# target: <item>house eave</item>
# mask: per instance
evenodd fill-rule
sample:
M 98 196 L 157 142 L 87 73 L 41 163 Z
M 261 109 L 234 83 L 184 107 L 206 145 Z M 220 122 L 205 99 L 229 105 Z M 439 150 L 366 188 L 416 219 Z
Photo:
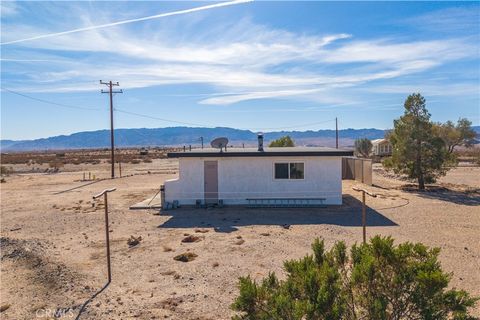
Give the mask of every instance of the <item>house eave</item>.
M 353 151 L 349 150 L 339 150 L 337 151 L 287 151 L 289 152 L 281 151 L 270 151 L 242 152 L 234 151 L 212 152 L 199 152 L 195 151 L 175 152 L 171 152 L 167 153 L 167 158 L 172 158 L 199 157 L 197 158 L 210 157 L 222 158 L 233 157 L 295 157 L 304 156 L 327 157 L 340 157 L 353 156 Z

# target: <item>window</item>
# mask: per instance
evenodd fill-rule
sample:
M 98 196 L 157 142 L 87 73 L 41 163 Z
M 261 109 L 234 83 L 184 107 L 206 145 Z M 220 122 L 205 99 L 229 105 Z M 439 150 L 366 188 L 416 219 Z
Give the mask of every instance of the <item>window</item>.
M 298 162 L 293 162 L 289 163 L 275 163 L 274 166 L 274 175 L 275 179 L 304 179 L 304 163 Z
M 304 163 L 290 163 L 290 179 L 304 179 Z
M 275 179 L 289 179 L 289 164 L 287 163 L 275 163 Z

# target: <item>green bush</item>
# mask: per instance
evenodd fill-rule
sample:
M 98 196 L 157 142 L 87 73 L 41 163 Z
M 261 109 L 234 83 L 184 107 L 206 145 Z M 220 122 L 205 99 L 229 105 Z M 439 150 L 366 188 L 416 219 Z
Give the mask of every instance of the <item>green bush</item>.
M 293 147 L 295 146 L 294 142 L 291 138 L 292 137 L 288 136 L 288 135 L 277 139 L 270 142 L 269 147 Z
M 352 246 L 349 255 L 344 242 L 337 242 L 330 251 L 326 251 L 323 240 L 316 239 L 312 245 L 313 255 L 308 255 L 302 259 L 286 261 L 284 267 L 287 274 L 286 280 L 280 281 L 273 272 L 260 283 L 256 283 L 249 276 L 240 278 L 239 284 L 240 294 L 232 305 L 233 309 L 240 312 L 233 319 L 257 319 L 261 320 L 282 319 L 323 319 L 327 320 L 344 319 L 373 319 L 429 319 L 433 320 L 450 319 L 476 319 L 469 315 L 468 309 L 473 307 L 478 299 L 471 296 L 463 290 L 447 289 L 451 276 L 442 270 L 438 258 L 440 250 L 436 248 L 431 249 L 420 243 L 405 243 L 395 246 L 392 238 L 376 236 L 366 244 Z
M 12 170 L 8 168 L 5 166 L 0 166 L 0 174 L 2 175 L 6 175 L 10 174 Z
M 360 139 L 356 139 L 354 144 L 355 148 L 355 153 L 356 155 L 364 158 L 368 158 L 369 157 L 373 147 L 372 143 L 369 139 L 365 138 L 358 138 Z

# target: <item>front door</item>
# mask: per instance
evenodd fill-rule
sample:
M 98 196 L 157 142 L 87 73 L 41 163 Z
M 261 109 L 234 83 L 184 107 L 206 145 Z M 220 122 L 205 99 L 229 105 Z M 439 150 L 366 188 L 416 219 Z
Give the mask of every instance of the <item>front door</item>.
M 207 204 L 218 203 L 218 161 L 204 161 L 204 187 L 205 203 Z

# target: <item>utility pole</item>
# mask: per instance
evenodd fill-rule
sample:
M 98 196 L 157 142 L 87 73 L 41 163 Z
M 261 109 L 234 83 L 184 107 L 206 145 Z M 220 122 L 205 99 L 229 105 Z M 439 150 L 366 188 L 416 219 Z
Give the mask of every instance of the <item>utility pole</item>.
M 336 116 L 335 120 L 336 124 L 336 149 L 338 149 L 338 121 Z
M 100 93 L 109 93 L 110 97 L 110 117 L 111 139 L 111 178 L 113 179 L 115 176 L 115 165 L 114 146 L 114 135 L 113 114 L 113 93 L 123 93 L 122 89 L 115 91 L 112 90 L 113 86 L 119 86 L 119 82 L 113 83 L 112 81 L 106 82 L 100 80 L 100 84 L 108 85 L 109 89 L 108 91 L 102 89 Z

